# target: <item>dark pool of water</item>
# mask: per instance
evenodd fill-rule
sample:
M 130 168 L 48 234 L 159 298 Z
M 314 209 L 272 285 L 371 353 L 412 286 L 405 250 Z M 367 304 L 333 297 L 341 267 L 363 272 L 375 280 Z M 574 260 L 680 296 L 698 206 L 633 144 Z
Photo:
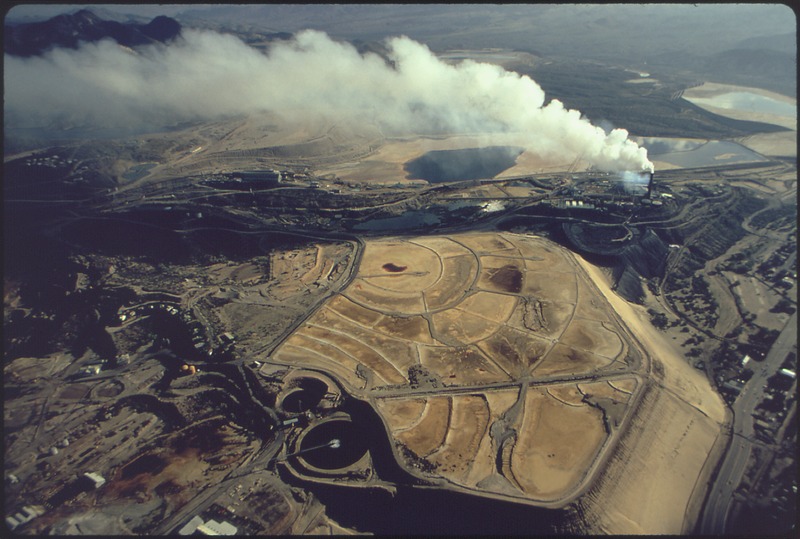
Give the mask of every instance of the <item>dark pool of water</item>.
M 399 487 L 394 497 L 383 491 L 367 489 L 327 486 L 320 486 L 313 489 L 315 494 L 326 507 L 326 513 L 340 524 L 360 531 L 384 535 L 446 535 L 499 537 L 513 535 L 523 535 L 529 537 L 558 534 L 567 522 L 566 511 L 533 507 L 448 491 L 406 487 Z
M 491 178 L 514 165 L 518 156 L 523 152 L 523 148 L 504 146 L 491 146 L 493 147 L 431 151 L 405 164 L 408 179 L 423 179 L 432 183 L 481 179 Z
M 302 440 L 300 451 L 309 451 L 301 456 L 304 460 L 315 467 L 325 469 L 339 469 L 353 464 L 363 457 L 368 449 L 368 434 L 362 429 L 364 425 L 346 420 L 332 420 L 313 427 Z M 326 446 L 333 440 L 339 440 L 339 447 Z
M 401 272 L 406 270 L 408 266 L 398 266 L 392 263 L 387 263 L 382 266 L 382 270 L 393 273 Z
M 660 137 L 632 137 L 636 142 L 647 149 L 649 155 L 660 155 L 670 153 L 692 151 L 706 143 L 702 140 L 696 140 Z

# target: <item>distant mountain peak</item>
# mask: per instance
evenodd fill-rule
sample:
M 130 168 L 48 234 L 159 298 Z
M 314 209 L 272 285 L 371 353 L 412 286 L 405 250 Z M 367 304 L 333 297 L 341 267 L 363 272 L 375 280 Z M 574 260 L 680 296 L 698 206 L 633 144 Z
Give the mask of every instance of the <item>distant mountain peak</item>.
M 96 15 L 91 11 L 87 9 L 82 9 L 70 16 L 77 19 L 93 20 L 97 21 L 102 20 Z M 68 14 L 65 16 L 70 17 Z
M 148 23 L 143 25 L 120 22 L 102 19 L 88 9 L 82 9 L 74 13 L 58 15 L 46 21 L 11 25 L 6 24 L 4 42 L 5 52 L 10 55 L 26 57 L 40 55 L 53 47 L 77 48 L 81 42 L 94 42 L 107 38 L 111 38 L 122 46 L 133 47 L 159 42 L 167 42 L 180 35 L 181 27 L 179 22 L 167 16 L 158 16 Z
M 167 41 L 180 34 L 181 28 L 180 24 L 174 19 L 163 15 L 156 17 L 149 23 L 141 27 L 140 28 L 143 33 L 149 37 L 162 42 Z

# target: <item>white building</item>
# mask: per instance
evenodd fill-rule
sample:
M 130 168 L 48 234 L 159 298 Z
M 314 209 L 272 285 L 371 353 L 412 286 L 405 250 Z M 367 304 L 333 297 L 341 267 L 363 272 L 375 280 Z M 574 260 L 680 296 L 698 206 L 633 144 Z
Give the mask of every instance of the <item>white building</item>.
M 5 521 L 9 529 L 13 531 L 14 530 L 21 524 L 19 521 L 12 516 L 5 517 Z
M 5 517 L 5 521 L 11 531 L 19 526 L 32 520 L 45 513 L 43 506 L 33 505 L 28 506 L 24 506 L 21 511 L 16 513 L 12 516 Z
M 235 535 L 237 531 L 236 527 L 225 521 L 220 523 L 212 519 L 207 522 L 198 526 L 196 530 L 197 531 L 205 535 Z
M 203 519 L 199 516 L 194 516 L 191 520 L 178 531 L 178 535 L 191 535 L 196 531 L 199 526 L 203 524 Z
M 90 480 L 94 485 L 95 490 L 105 484 L 106 480 L 100 475 L 94 472 L 88 472 L 83 475 Z
M 84 367 L 79 370 L 79 373 L 83 375 L 90 376 L 99 374 L 101 370 L 101 365 L 97 364 L 92 364 L 94 365 L 89 365 Z
M 225 521 L 221 522 L 212 519 L 206 522 L 199 516 L 194 516 L 191 520 L 178 531 L 178 535 L 191 535 L 197 532 L 204 535 L 214 536 L 223 535 L 235 535 L 238 530 L 235 526 Z

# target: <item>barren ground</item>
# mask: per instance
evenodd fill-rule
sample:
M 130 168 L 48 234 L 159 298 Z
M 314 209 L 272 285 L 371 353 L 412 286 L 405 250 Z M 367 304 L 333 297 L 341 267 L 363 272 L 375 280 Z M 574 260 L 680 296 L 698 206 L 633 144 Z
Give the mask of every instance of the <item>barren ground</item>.
M 709 455 L 720 437 L 721 426 L 730 420 L 721 398 L 713 391 L 702 373 L 691 368 L 679 354 L 648 321 L 642 309 L 627 303 L 610 291 L 605 278 L 597 268 L 579 258 L 581 264 L 593 281 L 626 322 L 629 329 L 653 356 L 654 383 L 663 387 L 650 386 L 635 414 L 631 426 L 598 483 L 582 503 L 597 516 L 596 532 L 618 534 L 658 533 L 663 534 L 684 534 L 684 515 L 698 511 L 707 479 L 715 462 Z
M 397 441 L 433 466 L 432 475 L 446 480 L 452 485 L 539 503 L 564 505 L 592 475 L 601 456 L 612 446 L 641 383 L 639 373 L 647 364 L 602 297 L 598 296 L 567 250 L 541 238 L 511 234 L 469 233 L 448 236 L 368 241 L 359 271 L 351 285 L 314 314 L 273 353 L 269 362 L 318 369 L 333 374 L 354 394 L 373 400 Z

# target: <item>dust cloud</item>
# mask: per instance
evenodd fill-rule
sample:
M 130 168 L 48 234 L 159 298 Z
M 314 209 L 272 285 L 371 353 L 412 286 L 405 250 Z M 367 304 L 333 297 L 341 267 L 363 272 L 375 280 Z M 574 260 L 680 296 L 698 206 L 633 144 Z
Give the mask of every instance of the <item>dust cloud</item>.
M 473 134 L 487 135 L 487 143 L 519 145 L 540 156 L 573 159 L 576 155 L 604 170 L 653 170 L 645 149 L 630 140 L 624 128 L 606 132 L 554 99 L 546 103 L 543 89 L 532 79 L 493 65 L 467 60 L 453 66 L 441 61 L 424 45 L 402 36 L 386 40 L 389 62 L 374 53 L 360 54 L 351 44 L 334 41 L 321 31 L 304 30 L 291 40 L 274 42 L 264 54 L 233 36 L 209 31 L 184 30 L 181 37 L 168 45 L 158 44 L 130 50 L 108 40 L 84 44 L 78 49 L 53 49 L 41 57 L 22 59 L 5 54 L 5 127 L 105 128 L 170 125 L 184 121 L 207 120 L 269 112 L 291 119 L 367 123 L 379 126 L 386 136 Z

